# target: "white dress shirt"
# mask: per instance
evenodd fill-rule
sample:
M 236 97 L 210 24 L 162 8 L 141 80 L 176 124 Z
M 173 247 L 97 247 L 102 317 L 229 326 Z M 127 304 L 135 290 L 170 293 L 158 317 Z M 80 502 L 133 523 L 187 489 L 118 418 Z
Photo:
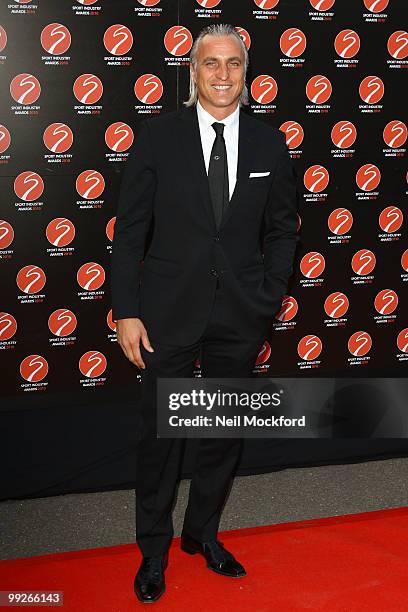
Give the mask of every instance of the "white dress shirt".
M 202 147 L 207 175 L 208 173 L 211 152 L 216 135 L 214 128 L 212 127 L 212 123 L 216 122 L 225 124 L 223 133 L 226 146 L 228 167 L 229 183 L 229 197 L 231 198 L 235 187 L 237 175 L 238 153 L 239 119 L 240 108 L 238 103 L 237 108 L 229 115 L 221 121 L 215 118 L 205 110 L 198 100 L 196 106 Z

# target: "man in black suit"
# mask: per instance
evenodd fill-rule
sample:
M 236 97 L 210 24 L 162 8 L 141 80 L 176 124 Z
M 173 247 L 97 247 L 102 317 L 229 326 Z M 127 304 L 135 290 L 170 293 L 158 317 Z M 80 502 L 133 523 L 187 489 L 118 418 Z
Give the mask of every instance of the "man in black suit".
M 113 318 L 117 323 L 118 341 L 127 358 L 141 369 L 142 393 L 140 408 L 143 424 L 139 446 L 136 491 L 136 536 L 143 558 L 133 586 L 140 601 L 155 602 L 165 590 L 164 572 L 173 535 L 172 510 L 185 439 L 157 439 L 155 413 L 157 377 L 192 377 L 199 351 L 203 377 L 250 377 L 272 318 L 279 309 L 292 269 L 297 237 L 297 194 L 296 177 L 282 132 L 244 113 L 241 106 L 249 103 L 245 80 L 248 58 L 246 47 L 233 26 L 218 24 L 202 29 L 191 50 L 190 95 L 184 109 L 142 122 L 123 177 L 115 227 L 111 272 Z M 220 516 L 242 447 L 241 439 L 200 439 L 182 533 L 181 548 L 189 554 L 202 553 L 210 569 L 227 576 L 245 576 L 245 569 L 217 539 Z M 152 237 L 145 253 L 148 234 Z

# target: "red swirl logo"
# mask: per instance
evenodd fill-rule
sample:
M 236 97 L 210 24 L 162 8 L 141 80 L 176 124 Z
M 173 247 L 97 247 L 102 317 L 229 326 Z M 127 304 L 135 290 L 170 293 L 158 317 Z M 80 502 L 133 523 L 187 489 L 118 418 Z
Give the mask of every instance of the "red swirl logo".
M 294 121 L 286 121 L 281 125 L 279 129 L 285 134 L 286 138 L 286 144 L 290 150 L 295 149 L 299 147 L 303 141 L 304 137 L 304 132 L 302 126 L 298 122 Z
M 292 320 L 296 315 L 298 311 L 298 304 L 296 299 L 291 296 L 285 295 L 282 301 L 281 307 L 279 311 L 274 317 L 279 321 L 284 322 Z
M 336 0 L 309 0 L 310 3 L 315 10 L 320 11 L 326 11 L 330 9 L 334 5 L 335 1 Z
M 384 289 L 379 292 L 376 296 L 374 302 L 375 308 L 379 314 L 386 315 L 391 314 L 396 308 L 398 304 L 398 297 L 395 291 L 388 289 Z
M 340 57 L 345 58 L 351 58 L 355 56 L 358 52 L 360 48 L 360 39 L 357 33 L 350 29 L 345 29 L 338 33 L 335 39 L 334 46 L 337 53 Z
M 110 309 L 107 315 L 106 321 L 108 326 L 111 330 L 115 332 L 116 330 L 116 324 L 113 319 L 112 314 L 112 309 Z
M 154 104 L 159 101 L 163 94 L 163 85 L 161 80 L 155 74 L 142 74 L 136 81 L 134 87 L 134 93 L 138 100 L 143 104 Z
M 342 208 L 338 208 L 333 210 L 330 214 L 328 218 L 328 225 L 329 229 L 333 234 L 338 235 L 342 235 L 348 233 L 352 226 L 353 222 L 353 218 L 352 214 L 348 209 Z
M 116 152 L 123 152 L 129 149 L 133 143 L 134 137 L 133 131 L 131 127 L 125 123 L 121 122 L 115 122 L 109 126 L 106 130 L 105 135 L 105 142 L 108 147 L 112 150 Z
M 304 360 L 309 361 L 316 359 L 320 354 L 322 350 L 322 342 L 320 338 L 315 335 L 311 334 L 303 337 L 299 342 L 297 346 L 297 351 L 300 358 Z
M 4 220 L 0 220 L 0 249 L 6 249 L 10 246 L 14 239 L 14 232 L 13 228 L 10 223 Z
M 398 335 L 397 340 L 397 345 L 400 351 L 406 353 L 408 352 L 408 328 L 404 328 Z
M 346 295 L 341 292 L 337 291 L 330 294 L 326 299 L 324 303 L 324 309 L 327 315 L 332 318 L 339 318 L 345 315 L 349 307 L 349 301 Z
M 307 278 L 316 278 L 320 276 L 323 272 L 325 268 L 325 260 L 322 254 L 318 252 L 310 252 L 304 255 L 300 263 L 300 269 L 303 275 Z
M 403 215 L 402 210 L 394 206 L 389 206 L 382 210 L 379 216 L 379 224 L 381 228 L 384 232 L 391 233 L 395 232 L 399 230 L 403 222 Z
M 77 273 L 77 281 L 80 286 L 84 289 L 88 291 L 93 291 L 99 289 L 103 284 L 105 280 L 105 273 L 104 269 L 100 264 L 93 262 L 87 262 L 80 267 Z
M 330 80 L 326 77 L 322 75 L 315 75 L 309 79 L 306 85 L 306 94 L 308 98 L 312 103 L 317 104 L 324 104 L 330 98 L 332 91 L 332 86 Z
M 376 264 L 376 258 L 373 252 L 369 250 L 365 249 L 361 249 L 355 253 L 352 259 L 351 265 L 353 270 L 356 274 L 361 276 L 370 274 L 373 271 Z
M 168 29 L 164 37 L 164 45 L 168 53 L 177 57 L 185 55 L 190 52 L 193 42 L 193 38 L 190 31 L 185 26 L 175 25 Z
M 43 270 L 39 267 L 35 265 L 27 265 L 22 268 L 19 271 L 16 278 L 17 285 L 22 292 L 28 294 L 32 294 L 37 293 L 41 291 L 45 285 L 46 281 L 46 276 Z
M 17 330 L 17 322 L 13 315 L 9 313 L 4 312 L 0 312 L 0 341 L 6 341 L 14 336 Z
M 377 13 L 381 12 L 388 6 L 389 0 L 364 0 L 364 4 L 365 6 L 370 12 Z
M 255 4 L 260 8 L 264 10 L 270 10 L 274 8 L 278 5 L 279 1 L 280 0 L 254 0 Z
M 110 241 L 111 242 L 113 241 L 114 233 L 114 228 L 116 220 L 116 216 L 109 220 L 106 226 L 106 235 L 107 237 Z
M 0 124 L 0 154 L 4 153 L 9 147 L 11 143 L 11 136 L 9 131 L 5 126 Z
M 271 355 L 271 347 L 268 341 L 266 339 L 258 355 L 256 360 L 255 365 L 261 365 L 267 362 Z
M 62 308 L 58 309 L 51 313 L 48 320 L 48 326 L 51 332 L 56 336 L 61 337 L 65 337 L 71 335 L 75 330 L 77 326 L 77 320 L 75 314 L 71 311 L 67 309 Z
M 356 182 L 358 187 L 363 191 L 371 191 L 377 188 L 380 182 L 381 178 L 381 173 L 378 167 L 373 164 L 365 164 L 359 168 L 356 174 Z
M 326 168 L 321 165 L 313 165 L 307 169 L 304 175 L 304 184 L 306 188 L 309 191 L 313 193 L 318 193 L 323 191 L 328 186 L 329 180 L 329 174 Z
M 88 378 L 93 378 L 101 376 L 104 372 L 107 366 L 107 362 L 106 358 L 102 352 L 98 351 L 92 350 L 88 351 L 82 355 L 79 361 L 79 368 L 82 374 Z
M 222 1 L 220 0 L 196 0 L 202 7 L 210 9 L 215 7 Z
M 85 170 L 77 177 L 76 182 L 76 189 L 79 195 L 85 199 L 91 200 L 99 197 L 102 193 L 105 187 L 105 182 L 103 177 L 98 171 L 94 170 Z
M 26 73 L 21 73 L 13 78 L 10 85 L 10 93 L 13 99 L 18 103 L 27 105 L 32 104 L 37 101 L 41 93 L 41 86 L 39 80 L 34 75 Z
M 14 185 L 14 191 L 18 198 L 24 201 L 33 201 L 38 199 L 42 195 L 44 188 L 44 184 L 40 175 L 35 172 L 29 171 L 24 171 L 15 178 Z
M 401 257 L 401 265 L 404 270 L 404 271 L 408 272 L 408 249 L 404 251 Z
M 42 355 L 28 355 L 25 359 L 23 359 L 20 365 L 20 373 L 23 378 L 29 382 L 38 382 L 44 379 L 48 372 L 48 362 Z
M 283 32 L 280 38 L 280 48 L 282 52 L 288 57 L 293 58 L 299 57 L 305 51 L 306 45 L 306 36 L 300 29 L 296 28 L 289 28 Z
M 7 44 L 7 35 L 6 31 L 3 26 L 0 25 L 0 52 L 2 52 L 6 46 Z
M 351 121 L 342 120 L 335 124 L 332 129 L 331 134 L 331 138 L 334 145 L 339 148 L 350 148 L 354 144 L 357 135 L 357 131 L 355 126 Z
M 251 88 L 251 95 L 256 102 L 260 104 L 268 104 L 272 102 L 275 98 L 277 94 L 278 90 L 278 86 L 276 80 L 272 76 L 263 74 L 258 76 L 252 81 Z
M 156 5 L 161 1 L 159 0 L 138 0 L 139 4 L 140 4 L 146 7 L 151 7 Z
M 401 60 L 406 58 L 408 54 L 408 32 L 401 30 L 400 31 L 396 31 L 390 35 L 387 44 L 387 48 L 390 55 L 395 59 Z
M 104 33 L 103 42 L 106 49 L 109 53 L 115 56 L 122 56 L 129 52 L 133 44 L 133 36 L 130 30 L 125 26 L 120 24 L 116 24 L 109 27 Z
M 73 92 L 76 98 L 81 104 L 90 105 L 94 104 L 99 101 L 103 93 L 103 87 L 102 82 L 95 74 L 81 74 L 75 81 L 73 87 Z
M 348 349 L 350 353 L 354 356 L 360 357 L 366 355 L 370 350 L 372 346 L 372 340 L 370 334 L 364 331 L 358 331 L 351 335 L 348 341 Z
M 239 26 L 238 25 L 235 29 L 242 39 L 248 51 L 251 45 L 251 38 L 249 32 L 245 29 Z
M 53 153 L 62 153 L 70 149 L 73 143 L 73 133 L 70 127 L 63 123 L 53 123 L 46 128 L 43 135 L 43 141 L 45 146 Z
M 51 23 L 43 28 L 40 38 L 41 44 L 45 51 L 53 55 L 60 55 L 66 52 L 69 48 L 71 44 L 71 35 L 67 27 L 59 23 Z
M 384 84 L 380 77 L 376 76 L 366 76 L 361 82 L 359 88 L 359 94 L 362 100 L 368 104 L 375 104 L 379 102 L 382 98 L 384 94 Z
M 405 143 L 407 139 L 407 126 L 402 121 L 396 120 L 391 120 L 385 127 L 383 131 L 383 137 L 384 141 L 389 147 L 393 148 L 397 148 L 402 147 Z
M 65 218 L 56 218 L 48 223 L 46 230 L 46 237 L 50 243 L 57 247 L 62 247 L 66 246 L 72 242 L 75 236 L 75 226 L 69 219 Z

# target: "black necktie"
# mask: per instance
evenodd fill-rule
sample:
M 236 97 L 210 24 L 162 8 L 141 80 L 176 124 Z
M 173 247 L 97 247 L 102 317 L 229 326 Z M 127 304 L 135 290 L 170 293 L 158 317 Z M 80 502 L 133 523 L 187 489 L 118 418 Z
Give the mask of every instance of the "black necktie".
M 209 184 L 215 219 L 217 229 L 219 228 L 222 218 L 223 213 L 227 206 L 229 201 L 229 184 L 228 173 L 227 154 L 225 142 L 223 135 L 224 123 L 213 122 L 212 126 L 216 133 L 216 137 L 214 141 L 211 153 L 208 174 Z

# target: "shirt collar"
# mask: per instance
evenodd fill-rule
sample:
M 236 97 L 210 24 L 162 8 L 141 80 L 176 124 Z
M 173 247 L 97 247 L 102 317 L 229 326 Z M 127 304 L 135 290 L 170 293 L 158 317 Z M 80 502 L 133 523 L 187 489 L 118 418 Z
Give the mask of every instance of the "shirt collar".
M 238 123 L 239 119 L 240 106 L 238 104 L 236 109 L 229 115 L 221 121 L 215 118 L 209 113 L 205 110 L 198 100 L 196 105 L 197 109 L 197 113 L 199 121 L 206 127 L 210 127 L 215 122 L 223 123 L 227 126 L 232 127 Z

